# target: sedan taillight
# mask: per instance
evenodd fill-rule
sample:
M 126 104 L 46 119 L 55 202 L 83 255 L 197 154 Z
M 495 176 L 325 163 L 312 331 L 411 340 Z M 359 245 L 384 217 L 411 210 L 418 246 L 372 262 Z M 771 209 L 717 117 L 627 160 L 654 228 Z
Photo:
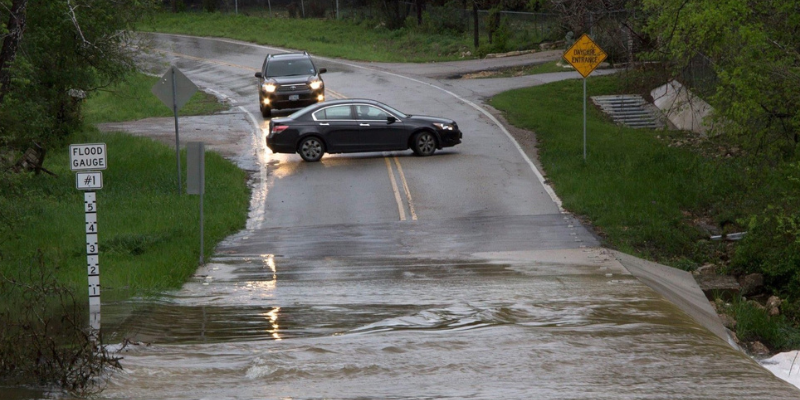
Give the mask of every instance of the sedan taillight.
M 271 132 L 273 134 L 279 133 L 283 131 L 289 127 L 285 125 L 276 125 L 278 126 L 273 126 Z

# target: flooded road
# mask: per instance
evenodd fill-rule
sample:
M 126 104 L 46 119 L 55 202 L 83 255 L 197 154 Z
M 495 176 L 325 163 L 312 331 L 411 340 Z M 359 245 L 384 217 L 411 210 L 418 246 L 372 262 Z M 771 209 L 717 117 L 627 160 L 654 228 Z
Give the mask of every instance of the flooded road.
M 799 392 L 705 329 L 630 274 L 609 254 L 578 229 L 572 219 L 543 217 L 501 220 L 469 219 L 446 223 L 395 223 L 352 226 L 265 229 L 234 238 L 220 246 L 219 256 L 199 271 L 195 280 L 155 303 L 104 305 L 104 320 L 117 335 L 138 342 L 122 351 L 124 371 L 115 375 L 101 398 L 246 399 L 364 399 L 368 398 L 417 399 L 532 399 L 797 399 Z M 568 236 L 585 247 L 540 239 L 543 233 Z M 419 240 L 401 240 L 416 233 Z M 467 224 L 481 231 L 463 230 Z
M 123 351 L 125 372 L 116 374 L 101 398 L 248 399 L 254 398 L 289 399 L 425 398 L 520 399 L 797 399 L 798 392 L 706 330 L 595 249 L 497 253 L 470 257 L 338 257 L 316 258 L 260 256 L 256 257 L 220 257 L 206 267 L 210 277 L 200 277 L 180 291 L 139 309 L 117 331 L 141 343 Z M 593 266 L 530 261 L 562 256 L 591 259 Z M 104 318 L 113 319 L 112 313 L 126 309 L 122 304 L 104 308 Z
M 400 153 L 325 156 L 319 164 L 302 163 L 296 155 L 271 155 L 263 146 L 264 121 L 258 115 L 252 70 L 271 49 L 225 41 L 158 35 L 156 44 L 194 83 L 227 97 L 255 127 L 233 141 L 253 144 L 233 159 L 253 172 L 253 200 L 247 229 L 219 245 L 213 258 L 180 290 L 151 299 L 103 304 L 103 329 L 109 343 L 131 342 L 119 351 L 124 370 L 113 375 L 100 399 L 799 399 L 800 392 L 702 326 L 636 278 L 573 217 L 561 212 L 560 201 L 500 124 L 476 105 L 480 95 L 455 84 L 383 71 L 382 67 L 330 60 L 318 61 L 330 71 L 324 77 L 331 96 L 381 98 L 407 111 L 453 117 L 465 133 L 464 144 L 423 159 Z

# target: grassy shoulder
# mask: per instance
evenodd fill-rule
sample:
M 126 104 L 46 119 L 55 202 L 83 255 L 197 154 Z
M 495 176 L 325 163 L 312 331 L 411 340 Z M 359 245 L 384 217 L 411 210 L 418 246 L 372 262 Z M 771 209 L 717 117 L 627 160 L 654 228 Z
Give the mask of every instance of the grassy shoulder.
M 606 246 L 689 271 L 709 262 L 730 268 L 738 250 L 747 249 L 733 243 L 710 240 L 708 226 L 718 227 L 723 232 L 748 230 L 745 222 L 749 216 L 756 215 L 773 199 L 789 188 L 780 168 L 756 168 L 744 157 L 720 157 L 713 139 L 697 142 L 692 134 L 678 131 L 635 130 L 615 124 L 590 104 L 587 117 L 587 158 L 583 158 L 582 82 L 576 79 L 501 93 L 490 100 L 491 105 L 504 112 L 509 123 L 536 132 L 539 158 L 549 181 L 563 202 L 563 206 L 593 227 Z M 800 330 L 788 328 L 796 324 L 783 315 L 770 317 L 764 312 L 735 306 L 737 319 L 741 318 L 737 332 L 742 340 L 761 340 L 775 351 L 795 347 L 800 341 Z M 587 80 L 588 96 L 626 93 L 624 76 L 593 77 Z M 787 303 L 782 309 L 786 315 L 793 315 L 793 306 Z M 769 289 L 785 294 L 785 290 L 774 284 Z M 791 336 L 777 340 L 776 331 Z M 763 246 L 759 252 L 776 251 Z
M 127 76 L 124 81 L 108 88 L 91 93 L 83 109 L 85 122 L 92 124 L 104 122 L 118 122 L 134 120 L 151 117 L 173 117 L 173 111 L 162 103 L 150 90 L 158 82 L 160 78 L 138 73 L 134 73 Z M 200 115 L 206 115 L 227 109 L 226 105 L 219 102 L 215 96 L 198 90 L 179 112 L 179 116 Z
M 390 30 L 375 22 L 366 20 L 360 23 L 341 20 L 276 18 L 218 13 L 177 13 L 159 12 L 139 24 L 136 29 L 143 32 L 157 32 L 229 38 L 260 44 L 302 50 L 321 56 L 346 58 L 352 60 L 387 62 L 414 62 L 447 61 L 461 59 L 466 52 L 472 50 L 472 38 L 465 35 L 452 35 L 425 33 L 410 29 Z
M 107 143 L 108 167 L 103 173 L 104 188 L 97 191 L 101 278 L 104 298 L 177 288 L 195 272 L 199 256 L 199 197 L 177 193 L 177 181 L 174 149 L 149 139 L 118 133 L 105 134 L 92 127 L 87 127 L 70 139 L 71 143 Z M 66 146 L 49 152 L 43 166 L 57 176 L 25 174 L 4 177 L 0 203 L 3 219 L 0 247 L 0 273 L 13 277 L 28 269 L 40 253 L 47 265 L 58 269 L 59 281 L 75 288 L 77 293 L 86 296 L 86 268 L 83 193 L 75 189 L 75 177 L 69 166 L 69 155 Z M 214 152 L 206 152 L 205 232 L 205 255 L 209 256 L 219 241 L 244 227 L 249 201 L 246 173 Z M 90 122 L 114 121 L 172 114 L 148 89 L 157 79 L 136 74 L 117 90 L 91 96 L 85 105 Z M 186 107 L 189 113 L 205 113 L 219 108 L 214 99 L 197 93 Z M 186 171 L 184 151 L 182 157 L 184 183 Z
M 691 223 L 693 216 L 708 215 L 709 210 L 719 210 L 727 195 L 737 191 L 742 178 L 736 161 L 709 159 L 689 149 L 669 146 L 669 138 L 683 136 L 681 132 L 638 130 L 614 124 L 599 111 L 590 106 L 587 118 L 587 159 L 583 160 L 582 84 L 581 80 L 569 80 L 551 84 L 506 92 L 491 98 L 491 105 L 504 112 L 512 124 L 536 132 L 539 145 L 539 157 L 549 180 L 563 202 L 565 208 L 589 221 L 609 246 L 668 264 L 689 269 L 712 261 L 716 244 Z M 620 81 L 616 76 L 588 79 L 588 96 L 621 93 Z M 732 216 L 719 214 L 710 217 L 727 218 Z

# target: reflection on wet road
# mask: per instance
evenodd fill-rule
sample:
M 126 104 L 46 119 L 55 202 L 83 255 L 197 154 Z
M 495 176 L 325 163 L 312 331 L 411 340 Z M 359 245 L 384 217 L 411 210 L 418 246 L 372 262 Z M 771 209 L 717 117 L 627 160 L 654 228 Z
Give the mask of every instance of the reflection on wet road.
M 704 329 L 616 265 L 597 249 L 571 250 L 594 263 L 590 265 L 525 262 L 526 256 L 514 253 L 495 253 L 492 261 L 476 257 L 337 257 L 317 258 L 260 256 L 256 257 L 223 256 L 207 266 L 208 276 L 200 276 L 180 291 L 145 306 L 140 305 L 115 328 L 136 341 L 149 343 L 131 346 L 123 352 L 125 372 L 115 375 L 103 398 L 361 398 L 650 399 L 797 398 L 796 391 Z M 130 305 L 120 304 L 104 307 L 106 321 L 124 313 Z

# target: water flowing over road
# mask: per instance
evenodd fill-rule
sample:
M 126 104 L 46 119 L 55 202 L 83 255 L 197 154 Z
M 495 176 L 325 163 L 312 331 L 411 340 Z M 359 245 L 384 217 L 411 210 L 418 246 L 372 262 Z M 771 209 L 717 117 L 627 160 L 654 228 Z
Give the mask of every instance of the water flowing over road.
M 453 117 L 465 132 L 464 143 L 423 159 L 402 153 L 327 156 L 319 163 L 304 163 L 295 155 L 272 155 L 263 146 L 264 123 L 258 113 L 253 72 L 270 48 L 229 41 L 154 34 L 154 45 L 167 62 L 176 64 L 195 83 L 233 101 L 233 114 L 256 127 L 233 140 L 244 152 L 231 158 L 253 173 L 253 200 L 247 229 L 220 244 L 214 257 L 180 290 L 152 299 L 103 304 L 103 328 L 111 342 L 132 341 L 121 352 L 123 371 L 114 374 L 100 398 L 107 399 L 626 399 L 798 399 L 800 392 L 721 339 L 636 278 L 575 219 L 561 210 L 558 199 L 503 127 L 480 106 L 481 86 L 419 76 L 407 67 L 318 59 L 331 97 L 371 97 L 410 112 Z M 510 83 L 486 82 L 494 90 Z

